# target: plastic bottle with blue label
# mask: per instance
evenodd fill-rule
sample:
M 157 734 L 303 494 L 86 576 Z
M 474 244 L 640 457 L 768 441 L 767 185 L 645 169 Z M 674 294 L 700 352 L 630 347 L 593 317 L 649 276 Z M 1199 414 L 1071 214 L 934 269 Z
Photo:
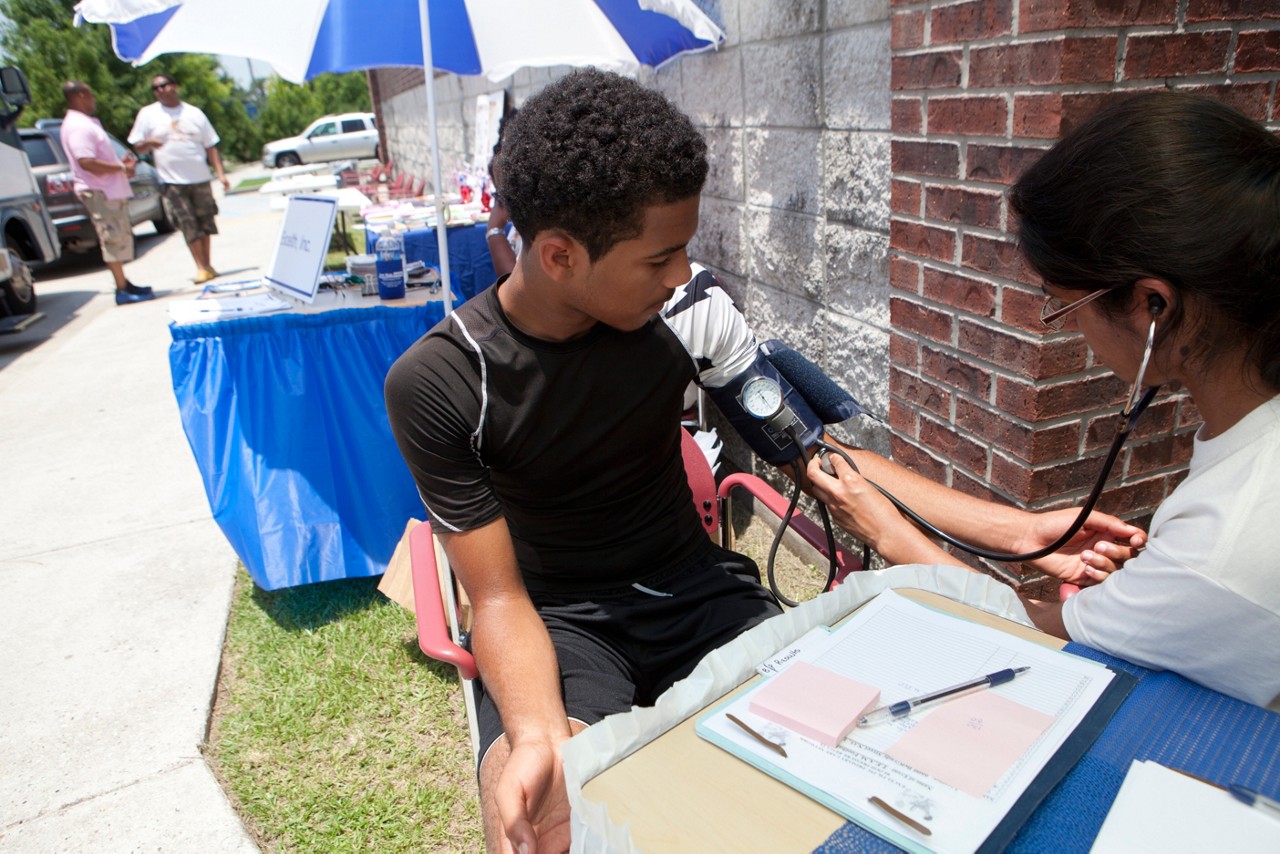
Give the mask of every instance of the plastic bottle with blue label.
M 401 237 L 394 229 L 389 228 L 378 239 L 375 246 L 377 279 L 379 296 L 384 300 L 405 298 L 404 244 Z

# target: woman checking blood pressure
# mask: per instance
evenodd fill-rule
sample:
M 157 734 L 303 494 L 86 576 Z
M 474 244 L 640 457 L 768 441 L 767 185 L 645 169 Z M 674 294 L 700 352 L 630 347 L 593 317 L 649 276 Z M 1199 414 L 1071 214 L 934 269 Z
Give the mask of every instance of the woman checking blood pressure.
M 1255 704 L 1280 706 L 1280 566 L 1273 530 L 1280 515 L 1280 203 L 1280 139 L 1229 107 L 1205 98 L 1163 91 L 1135 96 L 1101 111 L 1058 143 L 1019 180 L 1010 193 L 1011 209 L 1019 216 L 1019 248 L 1043 280 L 1046 302 L 1041 318 L 1050 328 L 1081 332 L 1098 360 L 1134 386 L 1131 405 L 1142 387 L 1179 383 L 1189 393 L 1205 422 L 1196 434 L 1188 475 L 1155 513 L 1145 550 L 1108 576 L 1108 560 L 1087 552 L 1041 565 L 1069 581 L 1074 559 L 1080 581 L 1098 582 L 1062 603 L 1026 601 L 1028 613 L 1041 629 L 1149 667 L 1172 670 L 1207 686 Z M 816 496 L 826 502 L 837 521 L 893 563 L 956 563 L 861 477 L 878 482 L 943 529 L 978 527 L 985 508 L 989 525 L 1014 549 L 1037 536 L 1029 529 L 1057 517 L 996 507 L 933 485 L 865 452 L 854 456 L 862 475 L 832 454 L 834 478 L 824 473 L 816 457 L 807 470 Z M 1104 557 L 1121 564 L 1130 549 L 1117 545 Z

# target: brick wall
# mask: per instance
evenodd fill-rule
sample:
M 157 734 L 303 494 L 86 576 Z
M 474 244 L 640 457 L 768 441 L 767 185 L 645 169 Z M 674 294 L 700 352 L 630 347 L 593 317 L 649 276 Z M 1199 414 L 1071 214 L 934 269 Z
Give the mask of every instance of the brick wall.
M 1114 412 L 1128 388 L 1094 361 L 1079 335 L 1044 331 L 1037 319 L 1042 300 L 1036 277 L 1020 262 L 1004 192 L 1023 169 L 1057 138 L 1107 101 L 1131 92 L 1164 87 L 1197 91 L 1228 102 L 1272 128 L 1280 128 L 1280 2 L 1273 0 L 996 0 L 911 2 L 892 0 L 891 116 L 890 405 L 894 455 L 899 461 L 968 492 L 1037 508 L 1077 502 L 1092 484 L 1116 422 Z M 1129 517 L 1144 518 L 1168 493 L 1183 474 L 1198 416 L 1188 399 L 1165 393 L 1153 405 L 1114 471 L 1123 475 L 1123 486 L 1108 490 L 1101 507 Z

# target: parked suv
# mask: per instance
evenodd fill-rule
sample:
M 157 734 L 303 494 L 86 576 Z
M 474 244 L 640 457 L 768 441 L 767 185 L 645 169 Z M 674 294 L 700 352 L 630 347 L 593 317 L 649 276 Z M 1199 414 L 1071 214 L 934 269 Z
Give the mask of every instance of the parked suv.
M 262 164 L 268 168 L 297 166 L 302 163 L 309 163 L 378 157 L 378 134 L 373 113 L 349 113 L 340 115 L 323 117 L 313 122 L 298 136 L 266 143 L 262 150 Z
M 73 191 L 73 176 L 60 138 L 61 120 L 45 119 L 37 122 L 34 128 L 19 129 L 21 140 L 56 228 L 63 251 L 80 253 L 94 249 L 98 243 L 96 232 L 83 204 Z M 128 203 L 131 225 L 149 221 L 153 223 L 158 234 L 167 234 L 174 230 L 165 213 L 161 202 L 160 183 L 155 169 L 150 164 L 140 161 L 130 182 L 134 195 Z M 121 141 L 108 134 L 117 156 L 123 159 L 129 150 Z
M 31 102 L 29 85 L 19 67 L 7 66 L 0 69 L 0 333 L 17 332 L 44 316 L 36 311 L 36 295 L 29 264 L 54 262 L 59 256 L 60 251 L 53 224 L 20 140 L 16 124 L 22 112 Z

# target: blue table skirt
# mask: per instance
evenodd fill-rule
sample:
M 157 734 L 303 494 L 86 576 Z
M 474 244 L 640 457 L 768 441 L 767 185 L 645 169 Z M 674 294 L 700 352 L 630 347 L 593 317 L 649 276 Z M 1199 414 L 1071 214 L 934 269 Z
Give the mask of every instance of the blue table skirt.
M 1015 852 L 1088 852 L 1133 760 L 1151 760 L 1219 784 L 1239 783 L 1271 797 L 1280 799 L 1280 715 L 1199 686 L 1172 673 L 1151 671 L 1071 642 L 1066 650 L 1137 676 L 1140 681 L 1086 755 L 1051 792 L 1021 830 L 1007 850 Z M 853 823 L 847 823 L 816 850 L 829 854 L 849 852 L 889 852 L 899 850 Z
M 497 279 L 485 237 L 487 226 L 484 222 L 473 225 L 448 227 L 447 242 L 449 251 L 450 275 L 453 282 L 453 290 L 459 302 L 469 299 L 492 284 Z M 434 229 L 412 229 L 404 233 L 406 262 L 421 261 L 430 266 L 439 268 L 439 251 L 437 234 Z M 366 233 L 366 252 L 374 254 L 378 233 L 369 229 Z
M 385 375 L 398 356 L 443 317 L 440 302 L 414 307 L 375 307 L 310 314 L 284 313 L 171 328 L 170 367 L 182 423 L 199 468 L 213 515 L 258 586 L 268 590 L 319 581 L 382 574 L 409 518 L 422 516 L 423 505 L 392 436 L 383 399 Z

